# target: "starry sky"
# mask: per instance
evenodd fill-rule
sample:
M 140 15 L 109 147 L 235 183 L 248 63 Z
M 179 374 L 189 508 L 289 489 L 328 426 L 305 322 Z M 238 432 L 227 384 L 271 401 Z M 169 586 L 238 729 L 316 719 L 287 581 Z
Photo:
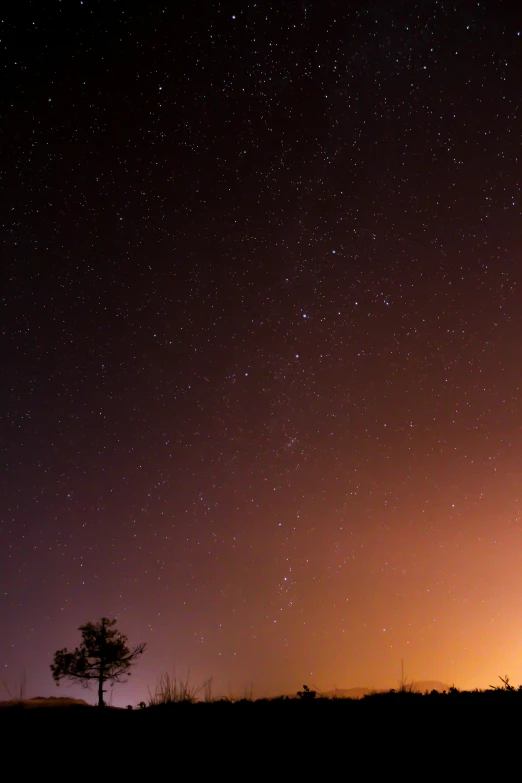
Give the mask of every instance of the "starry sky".
M 296 691 L 305 682 L 324 690 L 353 686 L 396 687 L 403 667 L 407 679 L 435 679 L 462 687 L 485 687 L 506 672 L 517 685 L 522 679 L 522 274 L 521 155 L 522 11 L 516 3 L 434 0 L 343 2 L 148 2 L 48 0 L 12 5 L 5 17 L 3 256 L 2 503 L 0 525 L 0 678 L 14 686 L 25 673 L 29 695 L 83 695 L 80 688 L 56 691 L 49 668 L 55 649 L 80 643 L 79 625 L 106 614 L 133 643 L 149 644 L 128 685 L 114 689 L 115 705 L 142 700 L 164 670 L 200 682 L 212 675 L 215 691 L 240 693 L 252 685 L 254 696 Z

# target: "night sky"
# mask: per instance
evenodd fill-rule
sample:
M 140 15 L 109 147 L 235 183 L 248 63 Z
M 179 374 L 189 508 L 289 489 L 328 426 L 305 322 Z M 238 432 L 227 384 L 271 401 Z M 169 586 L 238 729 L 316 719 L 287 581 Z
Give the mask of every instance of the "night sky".
M 507 673 L 515 684 L 522 681 L 522 117 L 522 7 L 513 2 L 422 1 L 136 2 L 60 0 L 14 3 L 5 17 L 3 263 L 2 495 L 0 532 L 0 678 L 15 687 L 25 672 L 28 695 L 82 695 L 81 688 L 54 687 L 49 668 L 55 649 L 80 643 L 79 624 L 114 616 L 131 644 L 149 644 L 128 685 L 115 688 L 113 704 L 137 703 L 165 670 L 200 683 L 212 675 L 217 693 L 277 694 L 302 687 L 396 687 L 401 676 L 437 680 L 463 687 L 486 687 Z

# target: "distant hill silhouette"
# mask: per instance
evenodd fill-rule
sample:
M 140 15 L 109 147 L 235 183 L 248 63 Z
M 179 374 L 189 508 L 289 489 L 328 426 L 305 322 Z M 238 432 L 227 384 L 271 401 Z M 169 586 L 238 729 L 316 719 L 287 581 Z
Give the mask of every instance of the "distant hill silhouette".
M 329 698 L 343 698 L 360 699 L 370 693 L 370 689 L 363 687 L 355 687 L 347 689 L 342 689 L 336 688 L 336 689 L 324 692 L 318 695 Z
M 364 687 L 354 687 L 356 688 L 342 689 L 338 688 L 316 694 L 319 696 L 330 698 L 343 698 L 360 699 L 372 693 L 379 692 L 386 692 L 391 689 L 372 689 Z M 406 683 L 405 687 L 419 693 L 430 693 L 434 690 L 441 693 L 445 691 L 449 692 L 450 686 L 439 681 L 427 681 L 421 681 L 410 683 Z M 395 686 L 395 690 L 399 690 L 399 686 Z
M 441 693 L 444 691 L 449 692 L 451 686 L 448 685 L 439 681 L 429 681 L 425 681 L 413 682 L 412 689 L 416 692 L 423 693 L 427 692 L 429 693 L 434 690 Z
M 19 707 L 28 708 L 49 707 L 58 708 L 83 706 L 87 707 L 92 706 L 82 699 L 78 699 L 67 697 L 35 697 L 30 699 L 13 699 L 6 701 L 0 701 L 0 708 Z

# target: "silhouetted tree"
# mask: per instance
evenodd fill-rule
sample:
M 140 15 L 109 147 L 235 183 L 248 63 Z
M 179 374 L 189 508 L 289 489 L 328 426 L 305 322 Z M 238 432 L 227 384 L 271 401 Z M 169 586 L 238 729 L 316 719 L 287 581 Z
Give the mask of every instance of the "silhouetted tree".
M 129 670 L 146 648 L 145 642 L 130 650 L 127 645 L 127 638 L 114 628 L 116 621 L 103 617 L 99 623 L 88 623 L 78 628 L 82 633 L 82 643 L 72 653 L 65 648 L 56 652 L 54 656 L 54 661 L 50 668 L 57 685 L 62 678 L 67 678 L 73 681 L 78 680 L 85 687 L 89 687 L 94 680 L 98 682 L 98 707 L 104 707 L 103 686 L 106 681 L 117 682 L 125 681 L 125 676 L 130 676 Z

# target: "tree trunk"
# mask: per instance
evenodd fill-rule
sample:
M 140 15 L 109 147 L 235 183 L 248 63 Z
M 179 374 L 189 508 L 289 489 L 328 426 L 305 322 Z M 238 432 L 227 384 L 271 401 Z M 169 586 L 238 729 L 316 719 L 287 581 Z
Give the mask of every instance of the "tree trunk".
M 103 696 L 104 691 L 103 687 L 104 677 L 104 669 L 102 664 L 100 667 L 99 681 L 98 690 L 98 707 L 105 707 Z

